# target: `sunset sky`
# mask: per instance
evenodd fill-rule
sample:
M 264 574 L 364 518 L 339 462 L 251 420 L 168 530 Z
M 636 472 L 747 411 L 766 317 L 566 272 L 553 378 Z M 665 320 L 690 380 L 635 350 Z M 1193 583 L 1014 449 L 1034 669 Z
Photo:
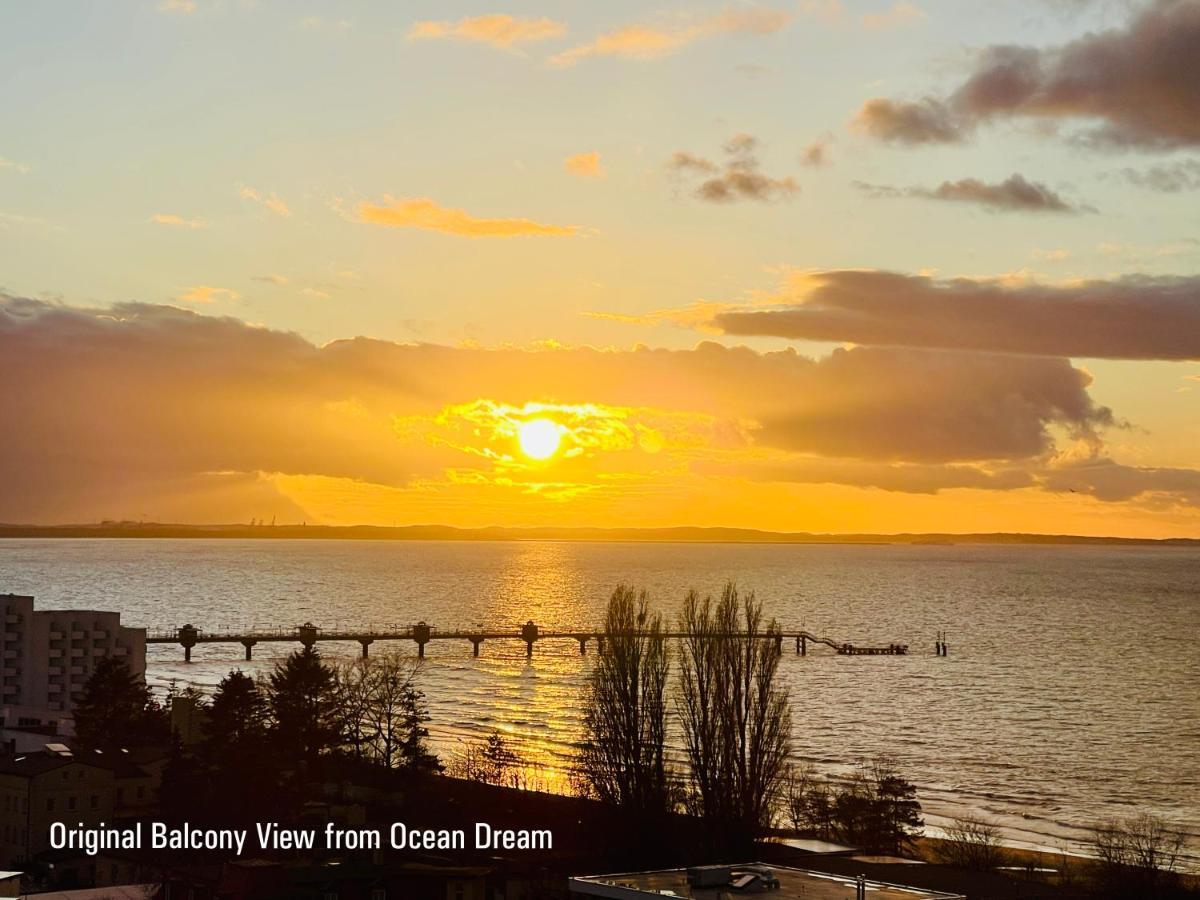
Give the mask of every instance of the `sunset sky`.
M 647 526 L 718 525 L 819 532 L 1013 531 L 1200 537 L 1200 0 L 788 0 L 776 3 L 302 3 L 243 0 L 149 0 L 98 4 L 6 4 L 0 20 L 0 523 L 154 521 Z

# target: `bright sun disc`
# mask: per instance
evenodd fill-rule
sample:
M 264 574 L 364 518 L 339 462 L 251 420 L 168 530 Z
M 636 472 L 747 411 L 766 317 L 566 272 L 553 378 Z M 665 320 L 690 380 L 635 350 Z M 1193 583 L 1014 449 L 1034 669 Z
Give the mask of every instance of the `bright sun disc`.
M 544 460 L 553 455 L 558 448 L 561 438 L 559 426 L 547 419 L 535 419 L 523 423 L 519 426 L 518 437 L 521 450 L 527 456 L 536 460 Z

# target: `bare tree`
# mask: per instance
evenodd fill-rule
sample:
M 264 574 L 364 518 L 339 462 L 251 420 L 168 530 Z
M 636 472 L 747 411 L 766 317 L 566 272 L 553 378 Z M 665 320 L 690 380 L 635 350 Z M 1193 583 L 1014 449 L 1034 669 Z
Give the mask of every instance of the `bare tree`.
M 790 739 L 790 716 L 787 693 L 776 685 L 778 624 L 764 623 L 761 604 L 750 594 L 743 598 L 731 582 L 715 603 L 708 595 L 702 601 L 694 591 L 686 596 L 681 623 L 681 669 L 679 701 L 694 806 L 710 828 L 710 837 L 722 851 L 734 851 L 748 846 L 770 826 L 784 785 Z
M 664 750 L 666 726 L 665 694 L 669 670 L 669 661 L 660 614 L 651 613 L 647 594 L 622 585 L 615 588 L 607 607 L 604 631 L 605 652 L 600 655 L 591 674 L 585 712 L 585 739 L 580 748 L 577 769 L 597 799 L 623 807 L 645 819 L 667 812 L 673 804 Z
M 428 718 L 423 696 L 416 683 L 421 661 L 397 652 L 353 661 L 339 667 L 337 675 L 340 714 L 346 751 L 357 758 L 389 768 L 406 768 L 416 770 L 437 770 L 437 759 L 428 749 L 426 741 L 428 734 L 425 724 Z
M 1091 845 L 1097 860 L 1097 875 L 1103 889 L 1118 895 L 1148 897 L 1172 887 L 1176 880 L 1176 869 L 1184 843 L 1183 835 L 1172 829 L 1159 817 L 1144 813 L 1126 819 L 1112 819 L 1093 829 Z
M 522 776 L 523 761 L 520 755 L 512 749 L 498 730 L 493 730 L 486 740 L 468 742 L 456 757 L 451 760 L 447 771 L 450 776 L 487 784 L 518 788 L 525 787 L 525 780 Z
M 1006 864 L 1008 855 L 1000 842 L 999 826 L 982 818 L 963 817 L 954 819 L 945 829 L 945 839 L 936 846 L 935 854 L 938 860 L 948 865 L 977 870 L 990 870 Z

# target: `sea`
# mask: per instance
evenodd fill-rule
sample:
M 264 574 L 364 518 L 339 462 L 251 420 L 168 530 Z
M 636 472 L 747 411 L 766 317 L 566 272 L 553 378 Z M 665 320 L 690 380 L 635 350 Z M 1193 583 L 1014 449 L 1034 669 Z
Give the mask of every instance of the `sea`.
M 858 644 L 908 644 L 907 656 L 842 656 L 812 643 L 803 657 L 787 642 L 778 673 L 791 698 L 794 756 L 823 776 L 843 778 L 860 762 L 885 755 L 915 784 L 932 834 L 956 816 L 985 816 L 1016 846 L 1079 852 L 1096 823 L 1146 812 L 1162 817 L 1188 836 L 1186 867 L 1200 868 L 1200 549 L 1180 546 L 931 544 L 758 544 L 180 539 L 0 539 L 0 591 L 33 594 L 39 607 L 119 610 L 124 624 L 158 630 L 191 623 L 205 630 L 291 628 L 307 621 L 329 630 L 355 626 L 516 629 L 531 620 L 544 630 L 596 628 L 615 585 L 646 589 L 654 606 L 673 622 L 688 590 L 717 594 L 728 581 L 755 595 L 781 626 Z M 581 734 L 581 700 L 596 648 L 582 656 L 575 640 L 539 640 L 530 660 L 520 640 L 492 640 L 473 658 L 467 641 L 431 641 L 418 677 L 429 704 L 433 744 L 445 762 L 497 729 L 521 755 L 532 787 L 565 791 L 573 748 Z M 153 645 L 148 650 L 148 680 L 159 691 L 189 683 L 209 690 L 230 668 L 265 674 L 297 644 L 262 643 L 249 664 L 240 645 L 200 645 L 186 664 L 179 646 Z M 358 644 L 320 643 L 324 656 L 350 658 L 361 653 Z M 411 642 L 372 645 L 371 652 L 416 653 Z M 946 634 L 948 656 L 934 653 L 938 632 Z

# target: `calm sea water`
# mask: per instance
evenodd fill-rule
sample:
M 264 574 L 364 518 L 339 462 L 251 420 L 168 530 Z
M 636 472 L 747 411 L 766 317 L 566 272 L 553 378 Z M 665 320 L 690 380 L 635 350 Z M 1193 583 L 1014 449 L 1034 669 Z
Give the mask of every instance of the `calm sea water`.
M 1162 816 L 1190 834 L 1194 868 L 1200 842 L 1200 554 L 1194 549 L 1132 547 L 756 545 L 291 541 L 0 540 L 0 592 L 32 593 L 41 607 L 85 607 L 118 610 L 130 625 L 226 627 L 428 622 L 446 629 L 480 624 L 513 627 L 531 618 L 545 628 L 598 623 L 611 588 L 622 581 L 647 588 L 663 611 L 673 617 L 687 588 L 716 592 L 728 578 L 757 594 L 781 624 L 856 642 L 909 643 L 910 657 L 840 657 L 817 647 L 804 659 L 786 651 L 780 672 L 792 695 L 796 754 L 824 772 L 843 774 L 858 758 L 890 753 L 918 786 L 931 824 L 965 812 L 983 813 L 1002 824 L 1013 842 L 1045 847 L 1069 846 L 1091 822 L 1144 810 Z M 593 656 L 581 658 L 574 642 L 541 641 L 529 662 L 519 641 L 485 642 L 481 659 L 472 659 L 467 642 L 433 642 L 422 675 L 442 756 L 452 756 L 460 742 L 500 728 L 511 736 L 547 783 L 554 783 L 580 729 L 580 691 Z M 175 680 L 211 686 L 231 667 L 263 672 L 292 647 L 267 643 L 247 665 L 239 645 L 201 645 L 187 666 L 178 647 L 151 647 L 150 680 L 159 687 Z M 949 631 L 950 656 L 934 656 L 935 633 Z M 325 654 L 356 655 L 357 645 L 320 645 Z

